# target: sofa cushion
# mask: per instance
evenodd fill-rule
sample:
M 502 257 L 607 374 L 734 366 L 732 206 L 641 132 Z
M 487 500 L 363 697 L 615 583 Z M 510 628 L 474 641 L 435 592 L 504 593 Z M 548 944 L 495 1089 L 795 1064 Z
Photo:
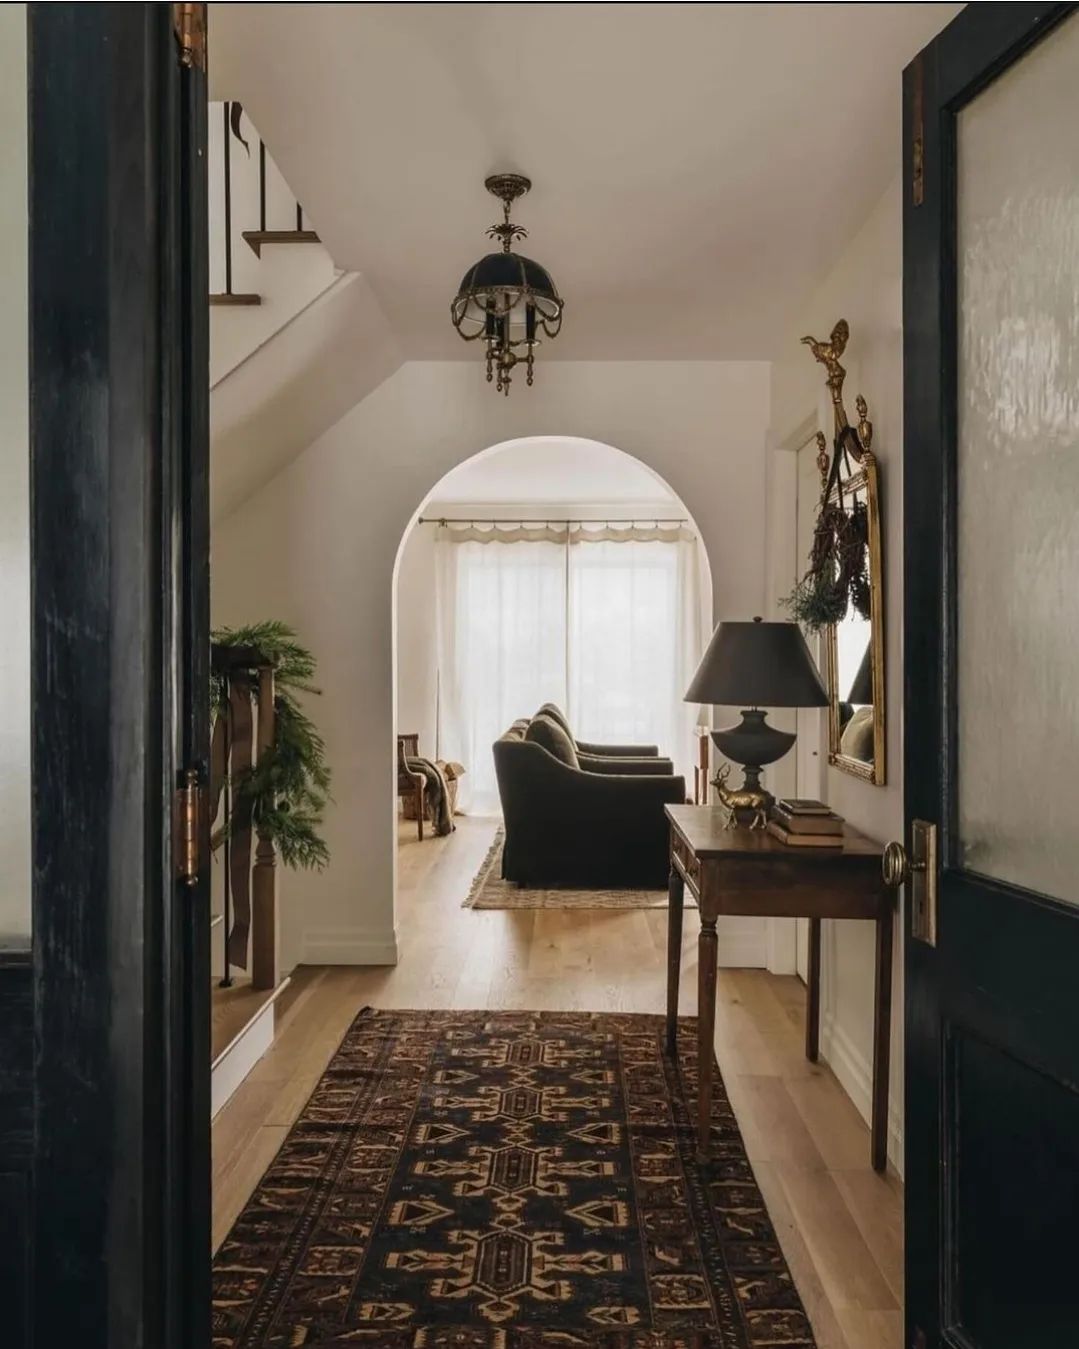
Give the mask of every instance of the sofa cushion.
M 561 762 L 575 769 L 579 767 L 577 755 L 573 740 L 563 727 L 552 717 L 541 714 L 532 719 L 525 734 L 525 740 L 538 744 Z
M 538 716 L 546 716 L 558 725 L 573 739 L 572 731 L 565 713 L 555 704 L 546 701 L 540 708 L 536 714 Z
M 843 730 L 840 743 L 840 754 L 865 762 L 872 762 L 874 757 L 874 737 L 873 706 L 865 706 L 856 709 Z

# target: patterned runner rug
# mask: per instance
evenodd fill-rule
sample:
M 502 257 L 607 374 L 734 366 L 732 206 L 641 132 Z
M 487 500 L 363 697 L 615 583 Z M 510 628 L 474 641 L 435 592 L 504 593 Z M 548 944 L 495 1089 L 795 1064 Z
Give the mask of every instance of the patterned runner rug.
M 505 910 L 528 909 L 651 909 L 668 907 L 668 896 L 666 890 L 614 890 L 560 888 L 544 889 L 519 889 L 515 883 L 502 880 L 501 872 L 503 832 L 500 828 L 494 841 L 473 881 L 462 907 Z M 691 908 L 694 902 L 691 893 L 686 892 L 686 905 Z
M 682 1021 L 678 1067 L 661 1052 L 662 1018 L 629 1014 L 365 1011 L 353 1024 L 304 1111 L 214 1261 L 214 1345 L 221 1349 L 304 1349 L 363 1345 L 375 1349 L 782 1349 L 815 1344 L 724 1092 L 719 1083 L 713 1110 L 713 1161 L 698 1165 L 692 1125 L 696 1085 L 695 1021 Z

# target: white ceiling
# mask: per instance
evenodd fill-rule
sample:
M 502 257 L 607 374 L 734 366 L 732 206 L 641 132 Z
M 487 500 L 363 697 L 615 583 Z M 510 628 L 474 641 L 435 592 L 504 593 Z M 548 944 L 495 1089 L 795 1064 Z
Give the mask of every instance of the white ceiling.
M 531 231 L 522 249 L 549 268 L 566 301 L 565 328 L 541 359 L 768 358 L 776 345 L 776 325 L 834 259 L 899 170 L 901 69 L 961 6 L 954 4 L 215 4 L 210 7 L 213 97 L 241 100 L 339 266 L 364 272 L 408 356 L 459 359 L 464 350 L 449 322 L 449 303 L 466 268 L 489 247 L 483 232 L 501 209 L 483 189 L 484 176 L 499 169 L 526 172 L 535 184 L 513 217 Z
M 682 510 L 681 504 L 662 480 L 633 457 L 613 447 L 592 440 L 570 437 L 529 437 L 504 443 L 456 468 L 437 485 L 425 510 L 431 510 L 435 502 L 444 507 L 456 503 L 470 506 L 495 505 L 539 507 L 561 505 L 580 507 L 641 506 Z

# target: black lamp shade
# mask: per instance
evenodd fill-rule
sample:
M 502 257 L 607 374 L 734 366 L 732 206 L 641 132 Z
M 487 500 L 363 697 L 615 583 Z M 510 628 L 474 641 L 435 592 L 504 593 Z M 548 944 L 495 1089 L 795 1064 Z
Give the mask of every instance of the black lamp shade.
M 828 696 L 801 630 L 794 622 L 754 620 L 750 621 L 723 621 L 718 625 L 684 698 L 686 702 L 708 705 L 717 704 L 744 707 L 823 707 L 828 705 Z
M 486 255 L 466 272 L 459 287 L 459 294 L 524 289 L 532 291 L 538 299 L 545 299 L 557 302 L 559 298 L 550 274 L 540 264 L 520 254 L 497 252 Z
M 466 272 L 451 308 L 452 319 L 462 336 L 471 339 L 481 331 L 489 338 L 492 319 L 518 319 L 521 326 L 529 329 L 528 340 L 535 340 L 537 326 L 542 325 L 548 336 L 555 336 L 559 324 L 563 305 L 550 274 L 534 260 L 512 252 L 487 254 Z
M 867 647 L 848 694 L 848 702 L 859 706 L 872 704 L 874 700 L 872 674 L 872 643 L 867 641 Z

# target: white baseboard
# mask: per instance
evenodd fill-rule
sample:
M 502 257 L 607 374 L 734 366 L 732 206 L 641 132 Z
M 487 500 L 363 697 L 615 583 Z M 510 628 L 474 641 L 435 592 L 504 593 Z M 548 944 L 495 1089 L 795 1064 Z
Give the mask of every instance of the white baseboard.
M 308 928 L 303 931 L 299 958 L 296 963 L 307 965 L 360 965 L 390 966 L 398 964 L 398 951 L 396 930 L 375 930 L 357 927 L 339 928 Z
M 273 1045 L 275 1021 L 275 999 L 269 999 L 239 1035 L 214 1063 L 211 1070 L 211 1119 L 217 1114 L 239 1087 L 258 1061 Z
M 770 918 L 766 920 L 767 926 L 766 949 L 767 955 L 765 966 L 773 974 L 791 975 L 797 973 L 797 920 L 792 918 Z
M 838 1025 L 832 1013 L 824 1012 L 821 1019 L 820 1040 L 821 1057 L 826 1061 L 837 1079 L 867 1124 L 871 1120 L 872 1097 L 872 1066 L 858 1050 L 844 1028 Z M 888 1156 L 901 1178 L 903 1174 L 903 1118 L 894 1100 L 890 1098 L 888 1126 Z
M 764 968 L 767 964 L 768 937 L 766 924 L 768 920 L 752 917 L 720 917 L 717 924 L 718 946 L 718 965 L 723 968 Z

